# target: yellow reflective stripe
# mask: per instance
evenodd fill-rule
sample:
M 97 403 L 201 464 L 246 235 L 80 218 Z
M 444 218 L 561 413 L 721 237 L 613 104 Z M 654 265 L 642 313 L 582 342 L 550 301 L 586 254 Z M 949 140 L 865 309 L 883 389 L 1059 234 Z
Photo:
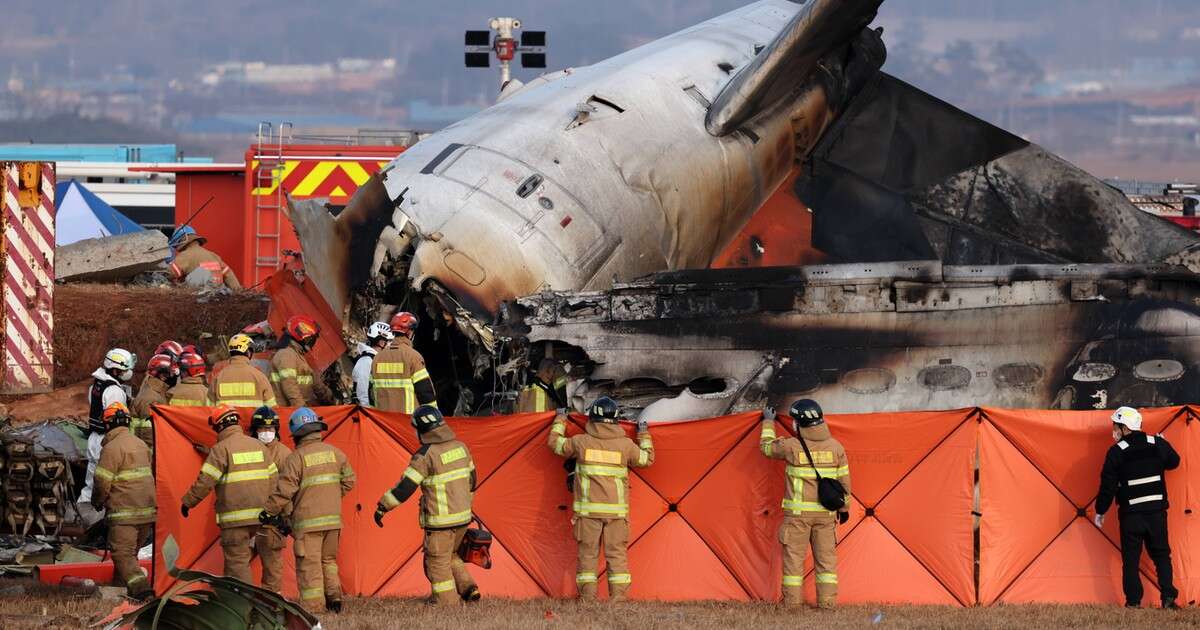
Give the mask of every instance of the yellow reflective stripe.
M 624 462 L 624 457 L 621 452 L 601 449 L 589 449 L 585 450 L 583 460 L 591 462 L 619 465 Z
M 205 462 L 202 467 L 201 472 L 208 475 L 213 478 L 219 480 L 222 476 L 222 471 L 211 464 L 207 462 Z
M 647 450 L 653 448 L 652 440 L 647 434 L 647 436 L 640 438 L 638 444 L 640 449 Z
M 294 368 L 284 368 L 272 372 L 271 376 L 271 380 L 275 382 L 279 382 L 284 379 L 293 378 L 297 378 L 298 374 L 297 370 Z
M 554 448 L 554 452 L 560 456 L 564 454 L 564 449 L 567 442 L 567 438 L 559 436 L 556 440 Z
M 625 478 L 629 475 L 627 469 L 618 467 L 590 464 L 579 464 L 576 469 L 577 473 L 592 476 L 600 476 Z
M 475 468 L 469 467 L 427 477 L 420 484 L 427 487 L 432 486 L 440 486 L 452 481 L 469 478 L 470 474 Z
M 304 463 L 306 467 L 328 464 L 336 464 L 337 460 L 335 453 L 331 451 L 322 451 L 320 452 L 308 454 L 304 456 Z
M 803 576 L 791 575 L 784 575 L 782 579 L 782 585 L 785 587 L 799 587 L 803 585 Z
M 122 520 L 149 516 L 153 517 L 156 513 L 156 507 L 149 507 L 145 508 L 134 508 L 118 510 L 109 510 L 107 515 L 110 520 L 118 521 Z
M 254 463 L 260 463 L 265 461 L 264 454 L 260 449 L 255 451 L 241 452 L 235 452 L 231 454 L 232 458 L 234 464 L 238 465 Z
M 298 384 L 303 385 L 311 385 L 314 381 L 314 377 L 311 375 L 298 375 L 296 378 Z
M 220 479 L 219 484 L 224 485 L 248 481 L 269 480 L 272 474 L 268 469 L 258 469 L 256 470 L 250 470 L 236 471 L 228 473 Z
M 638 458 L 638 466 L 646 466 L 649 461 L 649 450 L 640 450 Z
M 318 485 L 339 484 L 341 480 L 341 475 L 337 473 L 331 473 L 329 474 L 316 475 L 311 477 L 307 477 L 300 483 L 300 488 L 306 488 L 312 486 Z
M 815 502 L 797 501 L 789 500 L 785 499 L 782 503 L 783 508 L 793 513 L 808 511 L 823 512 L 829 513 L 833 511 L 827 509 L 819 503 Z
M 272 396 L 272 397 L 268 399 L 263 403 L 258 406 L 264 406 L 273 407 L 277 406 L 277 402 L 276 398 Z
M 455 583 L 453 579 L 434 583 L 430 584 L 434 594 L 451 591 L 455 588 Z
M 373 364 L 375 373 L 386 374 L 405 374 L 406 372 L 404 363 L 400 362 L 377 362 Z
M 301 599 L 324 599 L 324 589 L 322 585 L 318 587 L 301 589 Z
M 561 422 L 555 422 L 552 426 L 551 433 L 556 434 L 561 436 L 564 435 L 566 430 L 565 423 Z
M 573 506 L 576 514 L 589 514 L 593 513 L 602 514 L 608 514 L 624 516 L 628 514 L 628 506 L 621 504 L 611 504 L 575 501 Z
M 141 467 L 119 472 L 112 478 L 119 481 L 126 480 L 130 480 L 149 477 L 153 475 L 150 467 Z M 100 471 L 97 468 L 97 473 Z
M 223 512 L 216 515 L 217 524 L 223 524 L 249 521 L 258 522 L 258 515 L 263 511 L 261 507 L 252 508 Z
M 273 475 L 278 474 L 279 470 L 276 464 L 273 461 L 267 468 L 268 473 Z
M 607 577 L 607 581 L 611 584 L 630 584 L 632 580 L 631 578 L 631 574 L 627 573 L 610 573 Z
M 168 403 L 173 406 L 207 406 L 206 401 L 196 400 L 190 399 L 174 398 Z
M 576 578 L 577 584 L 581 584 L 594 583 L 597 581 L 597 575 L 593 572 L 583 572 L 581 573 L 577 573 Z
M 143 574 L 140 573 L 129 579 L 127 583 L 128 586 L 132 586 L 139 583 L 147 581 L 147 577 Z
M 379 502 L 384 506 L 386 510 L 391 510 L 400 505 L 400 502 L 396 499 L 391 490 L 389 490 L 383 494 Z
M 131 418 L 130 425 L 131 429 L 134 429 L 151 426 L 151 420 L 147 418 Z
M 818 572 L 816 575 L 816 583 L 821 584 L 837 584 L 838 581 L 836 573 L 830 572 Z
M 414 468 L 410 467 L 404 471 L 403 477 L 409 479 L 417 484 L 421 484 L 426 477 Z
M 276 405 L 274 399 L 264 402 L 260 399 L 228 399 L 222 398 L 219 402 L 235 407 L 251 407 L 272 406 Z
M 425 369 L 421 369 L 411 375 L 410 380 L 415 383 L 420 381 L 425 380 L 430 378 L 428 371 Z
M 760 440 L 768 439 L 772 440 L 776 438 L 776 433 L 773 425 L 769 424 L 763 424 L 760 435 Z
M 788 465 L 786 471 L 788 476 L 806 479 L 816 479 L 818 473 L 823 477 L 829 477 L 831 478 L 848 475 L 849 473 L 848 466 L 844 466 L 839 468 L 829 467 L 817 467 L 815 472 L 811 466 L 792 466 Z
M 408 379 L 372 379 L 372 385 L 378 389 L 404 389 L 409 390 L 413 388 L 412 382 Z
M 469 510 L 450 514 L 426 515 L 422 515 L 422 521 L 421 526 L 426 527 L 441 527 L 461 524 L 471 521 L 472 512 Z
M 94 471 L 94 477 L 102 479 L 107 481 L 111 481 L 114 477 L 114 473 L 104 468 L 97 466 Z
M 464 447 L 457 447 L 445 452 L 440 455 L 441 463 L 444 464 L 449 464 L 467 457 L 467 453 Z
M 254 396 L 257 392 L 256 383 L 252 382 L 222 382 L 218 384 L 218 394 L 222 399 L 229 398 L 244 398 Z
M 311 518 L 295 523 L 294 528 L 297 530 L 303 530 L 315 527 L 327 526 L 331 525 L 340 527 L 342 523 L 340 514 L 329 515 Z

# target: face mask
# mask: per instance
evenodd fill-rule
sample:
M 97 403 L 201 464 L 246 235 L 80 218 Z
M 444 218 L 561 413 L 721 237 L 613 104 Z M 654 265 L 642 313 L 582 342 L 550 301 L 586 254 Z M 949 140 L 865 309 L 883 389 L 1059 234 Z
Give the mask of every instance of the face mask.
M 1114 427 L 1112 431 L 1112 436 L 1115 442 L 1119 442 L 1122 438 L 1122 433 L 1120 428 Z
M 133 370 L 127 370 L 119 373 L 119 379 L 125 382 L 130 381 L 133 375 Z
M 275 440 L 276 434 L 274 431 L 262 431 L 257 434 L 258 439 L 265 444 L 269 444 Z

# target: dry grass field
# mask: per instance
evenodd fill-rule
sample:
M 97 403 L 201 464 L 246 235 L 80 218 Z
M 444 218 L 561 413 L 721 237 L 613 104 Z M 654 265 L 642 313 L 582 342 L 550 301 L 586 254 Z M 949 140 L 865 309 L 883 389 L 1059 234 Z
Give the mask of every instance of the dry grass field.
M 786 610 L 770 604 L 708 603 L 675 604 L 640 602 L 611 605 L 551 600 L 517 601 L 486 601 L 467 607 L 435 608 L 415 600 L 350 598 L 342 615 L 322 615 L 323 627 L 328 630 L 394 628 L 420 628 L 424 630 L 477 630 L 531 628 L 652 630 L 662 628 L 688 628 L 722 630 L 737 628 L 794 628 L 802 624 L 827 630 L 870 627 L 903 629 L 928 628 L 981 628 L 990 629 L 1037 628 L 1045 630 L 1064 628 L 1157 628 L 1194 628 L 1200 625 L 1200 609 L 1171 612 L 1156 609 L 1128 610 L 1117 607 L 1085 606 L 1004 606 L 972 609 L 906 606 L 846 606 L 832 612 L 813 609 Z M 62 591 L 7 580 L 0 585 L 23 584 L 24 594 L 6 594 L 0 587 L 0 629 L 48 629 L 85 627 L 111 609 L 115 602 L 69 596 Z

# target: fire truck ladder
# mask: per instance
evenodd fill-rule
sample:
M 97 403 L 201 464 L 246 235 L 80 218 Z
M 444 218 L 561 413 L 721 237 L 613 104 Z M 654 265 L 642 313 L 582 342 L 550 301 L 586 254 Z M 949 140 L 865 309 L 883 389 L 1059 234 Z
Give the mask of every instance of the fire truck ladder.
M 276 127 L 268 122 L 259 122 L 255 158 L 258 164 L 253 169 L 255 239 L 254 285 L 260 283 L 278 268 L 281 258 L 281 231 L 286 199 L 282 179 L 285 166 L 284 146 L 291 141 L 293 124 L 289 122 L 282 122 Z

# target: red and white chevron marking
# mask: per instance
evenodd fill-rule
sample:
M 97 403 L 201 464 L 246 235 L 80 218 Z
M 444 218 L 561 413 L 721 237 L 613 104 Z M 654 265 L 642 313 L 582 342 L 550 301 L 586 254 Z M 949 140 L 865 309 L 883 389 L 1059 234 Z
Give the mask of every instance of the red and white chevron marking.
M 54 193 L 55 177 L 54 163 L 43 163 L 41 167 L 41 189 L 40 202 L 36 208 L 21 208 L 18 199 L 20 162 L 0 163 L 3 176 L 3 213 L 0 222 L 3 226 L 2 260 L 3 270 L 3 303 L 0 307 L 4 316 L 4 334 L 2 356 L 3 377 L 0 381 L 0 392 L 8 394 L 51 391 L 53 378 L 53 309 L 55 225 L 54 221 L 55 207 Z

